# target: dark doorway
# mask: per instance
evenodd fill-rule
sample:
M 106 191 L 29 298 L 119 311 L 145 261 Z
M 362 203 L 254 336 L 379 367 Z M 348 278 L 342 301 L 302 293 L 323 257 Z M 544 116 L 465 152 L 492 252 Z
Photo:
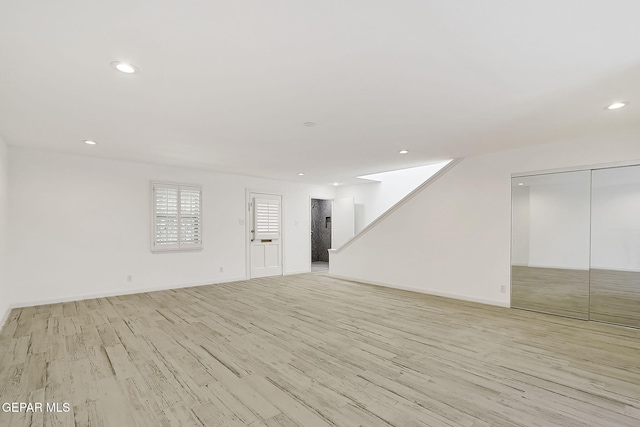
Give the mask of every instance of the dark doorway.
M 332 200 L 311 199 L 311 252 L 312 270 L 318 270 L 324 268 L 328 268 L 329 256 L 328 251 L 331 247 Z

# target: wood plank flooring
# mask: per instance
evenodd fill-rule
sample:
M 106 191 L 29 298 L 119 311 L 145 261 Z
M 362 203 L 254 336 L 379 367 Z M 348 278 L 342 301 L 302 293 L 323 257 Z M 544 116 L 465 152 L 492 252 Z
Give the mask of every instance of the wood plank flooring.
M 325 272 L 16 309 L 0 334 L 0 402 L 69 403 L 70 412 L 0 413 L 0 426 L 310 426 L 640 426 L 640 330 L 511 309 L 500 308 L 331 279 Z

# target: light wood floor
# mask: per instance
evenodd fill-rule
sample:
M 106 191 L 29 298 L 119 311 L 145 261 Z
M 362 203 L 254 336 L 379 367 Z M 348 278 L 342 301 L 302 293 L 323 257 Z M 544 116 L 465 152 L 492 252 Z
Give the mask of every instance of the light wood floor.
M 72 409 L 69 413 L 0 414 L 0 425 L 66 425 L 153 426 L 169 425 L 338 426 L 640 426 L 640 330 L 427 296 L 333 279 L 322 273 L 300 275 L 18 309 L 14 310 L 0 335 L 0 402 L 69 402 Z

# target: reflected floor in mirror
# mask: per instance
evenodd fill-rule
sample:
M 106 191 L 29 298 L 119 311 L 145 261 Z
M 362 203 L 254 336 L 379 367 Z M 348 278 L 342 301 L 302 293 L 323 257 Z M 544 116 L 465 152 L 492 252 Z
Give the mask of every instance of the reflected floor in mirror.
M 513 266 L 511 282 L 511 307 L 520 308 L 584 319 L 588 319 L 589 309 L 589 270 L 582 270 Z
M 640 328 L 640 272 L 624 271 L 591 269 L 590 319 Z

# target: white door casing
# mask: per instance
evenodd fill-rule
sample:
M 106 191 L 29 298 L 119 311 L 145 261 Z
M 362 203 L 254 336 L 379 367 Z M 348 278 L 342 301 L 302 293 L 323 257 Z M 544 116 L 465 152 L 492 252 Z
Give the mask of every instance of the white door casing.
M 279 275 L 283 274 L 282 251 L 282 195 L 258 193 L 251 192 L 249 196 L 249 251 L 250 277 L 255 278 Z

